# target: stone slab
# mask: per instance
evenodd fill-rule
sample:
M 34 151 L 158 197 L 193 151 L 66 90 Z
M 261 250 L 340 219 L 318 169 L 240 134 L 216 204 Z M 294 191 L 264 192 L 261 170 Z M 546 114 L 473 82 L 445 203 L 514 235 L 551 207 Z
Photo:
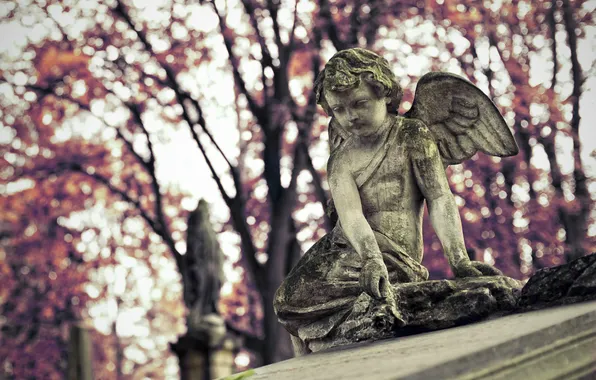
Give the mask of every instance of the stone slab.
M 587 378 L 596 372 L 596 302 L 593 301 L 512 315 L 449 329 L 382 341 L 340 347 L 292 359 L 256 369 L 250 380 L 274 379 L 278 380 L 305 379 L 321 380 L 332 379 L 373 379 L 377 380 L 451 378 L 474 379 L 486 378 L 529 379 L 568 378 Z

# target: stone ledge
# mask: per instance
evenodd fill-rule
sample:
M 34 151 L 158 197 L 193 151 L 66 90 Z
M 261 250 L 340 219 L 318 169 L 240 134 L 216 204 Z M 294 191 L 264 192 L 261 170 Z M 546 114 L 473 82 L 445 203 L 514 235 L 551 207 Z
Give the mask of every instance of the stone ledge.
M 478 379 L 546 379 L 556 374 L 551 367 L 567 373 L 562 378 L 589 378 L 596 370 L 588 364 L 584 368 L 581 364 L 587 361 L 596 350 L 596 342 L 591 331 L 596 325 L 596 302 L 593 301 L 512 315 L 458 327 L 394 339 L 339 347 L 255 369 L 249 380 L 285 380 L 302 379 L 325 380 L 338 379 L 369 379 L 380 380 L 449 378 Z M 584 348 L 575 349 L 575 343 Z
M 551 326 L 471 354 L 467 356 L 406 377 L 410 379 L 455 378 L 460 380 L 487 379 L 568 379 L 580 378 L 588 374 L 596 374 L 596 362 L 594 354 L 596 350 L 596 306 L 593 311 L 572 318 Z M 546 310 L 541 313 L 536 312 L 529 314 L 530 318 L 534 313 L 536 317 L 540 315 L 546 316 L 550 313 Z M 558 311 L 565 310 L 564 306 Z M 553 313 L 558 312 L 553 309 Z
M 403 284 L 395 287 L 395 298 L 402 322 L 394 328 L 368 326 L 369 342 L 346 344 L 351 341 L 344 336 L 335 337 L 344 345 L 323 349 L 319 352 L 256 369 L 251 379 L 384 379 L 418 379 L 441 378 L 476 379 L 539 379 L 554 378 L 581 379 L 596 378 L 596 300 L 596 276 L 596 253 L 557 267 L 539 270 L 520 291 L 521 284 L 515 280 L 500 276 Z M 378 310 L 370 309 L 371 313 L 362 314 L 371 321 L 378 319 Z M 398 339 L 374 340 L 388 338 L 391 333 Z M 481 319 L 485 321 L 463 325 Z

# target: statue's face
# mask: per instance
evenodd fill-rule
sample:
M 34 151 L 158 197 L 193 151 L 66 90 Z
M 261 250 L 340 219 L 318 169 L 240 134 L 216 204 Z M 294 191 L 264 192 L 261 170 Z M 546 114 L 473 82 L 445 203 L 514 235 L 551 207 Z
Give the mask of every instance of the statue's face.
M 389 99 L 385 97 L 378 98 L 373 89 L 369 84 L 362 80 L 358 86 L 344 91 L 325 91 L 325 97 L 334 117 L 344 129 L 359 136 L 368 136 L 377 132 L 387 117 L 387 110 L 386 105 Z

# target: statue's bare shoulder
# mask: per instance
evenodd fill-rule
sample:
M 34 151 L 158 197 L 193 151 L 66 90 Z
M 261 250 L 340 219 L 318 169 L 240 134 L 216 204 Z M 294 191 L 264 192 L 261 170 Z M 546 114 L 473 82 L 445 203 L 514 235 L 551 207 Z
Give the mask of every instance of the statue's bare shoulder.
M 354 146 L 353 141 L 349 140 L 342 143 L 343 145 L 332 151 L 328 160 L 327 170 L 330 180 L 332 176 L 349 176 L 354 177 L 357 168 L 354 164 L 357 160 L 359 153 L 358 149 Z
M 403 118 L 402 125 L 398 137 L 408 149 L 409 153 L 419 158 L 437 153 L 437 146 L 434 138 L 429 129 L 422 120 L 414 118 Z

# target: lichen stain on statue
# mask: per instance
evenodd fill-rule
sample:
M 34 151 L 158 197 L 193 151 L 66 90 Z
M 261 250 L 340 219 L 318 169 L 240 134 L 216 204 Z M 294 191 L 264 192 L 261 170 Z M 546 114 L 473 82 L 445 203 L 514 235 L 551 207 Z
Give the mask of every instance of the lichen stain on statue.
M 366 49 L 354 48 L 338 52 L 332 57 L 314 83 L 317 101 L 331 118 L 329 129 L 330 155 L 328 163 L 328 177 L 333 203 L 330 207 L 337 218 L 334 228 L 316 243 L 299 261 L 278 289 L 274 305 L 279 320 L 292 336 L 297 352 L 309 353 L 335 346 L 390 337 L 410 328 L 442 328 L 485 317 L 492 313 L 514 307 L 520 283 L 487 264 L 468 260 L 458 208 L 451 193 L 445 171 L 446 166 L 459 163 L 479 152 L 501 157 L 514 155 L 519 151 L 510 130 L 490 99 L 468 81 L 452 74 L 435 72 L 424 75 L 418 83 L 412 108 L 404 115 L 397 114 L 402 91 L 386 60 Z M 430 218 L 456 279 L 452 280 L 428 281 L 428 270 L 421 265 L 423 255 L 422 220 L 425 202 L 429 210 Z

